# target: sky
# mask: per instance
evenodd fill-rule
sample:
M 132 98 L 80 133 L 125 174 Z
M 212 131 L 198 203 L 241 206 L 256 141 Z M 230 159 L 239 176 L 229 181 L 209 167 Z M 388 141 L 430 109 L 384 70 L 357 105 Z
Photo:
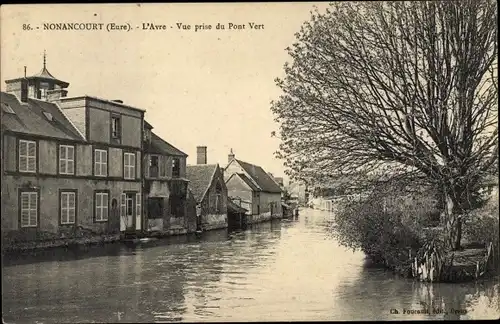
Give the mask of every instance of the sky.
M 259 165 L 276 176 L 284 176 L 283 161 L 276 159 L 273 154 L 279 148 L 279 139 L 270 137 L 271 132 L 279 129 L 270 109 L 271 100 L 277 99 L 281 92 L 274 82 L 275 77 L 284 77 L 283 64 L 291 59 L 284 49 L 295 41 L 295 34 L 309 17 L 314 6 L 324 9 L 328 3 L 294 2 L 290 3 L 135 4 L 83 4 L 5 5 L 0 7 L 1 75 L 1 90 L 5 91 L 5 80 L 23 76 L 25 65 L 29 76 L 38 73 L 42 68 L 42 57 L 45 49 L 48 71 L 57 78 L 69 82 L 68 97 L 87 95 L 111 100 L 120 99 L 126 104 L 146 110 L 146 120 L 154 126 L 153 131 L 188 155 L 188 164 L 196 164 L 196 146 L 207 146 L 208 163 L 227 164 L 227 156 L 231 147 L 237 159 Z M 46 23 L 103 23 L 103 30 L 43 30 Z M 132 30 L 106 30 L 109 23 L 131 26 Z M 142 25 L 147 24 L 166 25 L 166 30 L 143 30 Z M 212 29 L 194 31 L 195 25 L 212 25 Z M 228 29 L 229 25 L 245 25 L 245 29 Z M 259 29 L 251 29 L 249 22 L 264 26 Z M 191 29 L 178 29 L 178 24 L 191 25 Z M 224 24 L 225 30 L 215 29 L 217 23 Z M 25 30 L 28 23 L 32 30 Z

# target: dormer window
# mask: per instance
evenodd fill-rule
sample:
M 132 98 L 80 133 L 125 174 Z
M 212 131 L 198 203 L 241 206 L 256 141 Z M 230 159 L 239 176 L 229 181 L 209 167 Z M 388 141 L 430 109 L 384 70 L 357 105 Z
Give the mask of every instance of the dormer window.
M 2 110 L 6 113 L 15 114 L 15 113 L 12 108 L 11 108 L 9 104 L 5 103 L 2 102 L 1 105 L 2 106 Z
M 43 112 L 43 113 L 47 119 L 47 120 L 52 121 L 53 121 L 53 115 L 51 113 L 47 112 Z
M 120 139 L 121 137 L 121 120 L 120 116 L 116 115 L 115 115 L 111 117 L 111 137 L 114 139 Z

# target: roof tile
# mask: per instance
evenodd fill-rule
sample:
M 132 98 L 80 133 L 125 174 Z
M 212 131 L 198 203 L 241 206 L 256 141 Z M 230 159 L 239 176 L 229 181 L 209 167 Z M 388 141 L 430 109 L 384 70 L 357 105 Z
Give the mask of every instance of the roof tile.
M 240 160 L 236 160 L 241 166 L 251 177 L 261 189 L 261 190 L 265 192 L 276 193 L 281 193 L 281 189 L 277 183 L 259 166 L 245 162 Z
M 186 176 L 189 181 L 188 188 L 192 191 L 195 198 L 197 202 L 201 202 L 206 191 L 212 182 L 212 178 L 218 166 L 217 164 L 205 164 L 203 165 L 187 165 L 186 170 Z

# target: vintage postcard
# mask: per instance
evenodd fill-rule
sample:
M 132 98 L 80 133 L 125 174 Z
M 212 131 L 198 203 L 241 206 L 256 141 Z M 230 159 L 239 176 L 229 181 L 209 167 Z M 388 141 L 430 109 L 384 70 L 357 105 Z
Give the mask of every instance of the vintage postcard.
M 3 323 L 98 323 L 439 320 L 496 319 L 500 318 L 498 172 L 498 50 L 497 2 L 492 0 L 341 2 L 56 4 L 13 4 L 0 6 L 2 311 Z

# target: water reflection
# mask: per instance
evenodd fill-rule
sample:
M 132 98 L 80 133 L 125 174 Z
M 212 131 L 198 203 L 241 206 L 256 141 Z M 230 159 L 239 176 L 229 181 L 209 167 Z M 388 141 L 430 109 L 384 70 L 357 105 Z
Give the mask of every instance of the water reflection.
M 206 232 L 200 237 L 179 237 L 126 246 L 120 244 L 63 253 L 54 253 L 30 259 L 26 257 L 12 261 L 3 270 L 3 316 L 7 322 L 151 322 L 194 321 L 353 320 L 450 319 L 495 318 L 499 316 L 499 291 L 498 278 L 485 283 L 464 285 L 426 284 L 398 278 L 382 269 L 369 267 L 363 254 L 341 248 L 328 233 L 327 214 L 319 211 L 308 210 L 302 211 L 298 222 L 284 222 L 276 221 L 253 225 L 246 231 L 229 233 L 225 230 Z M 453 313 L 432 315 L 403 314 L 403 309 L 416 310 L 431 306 L 435 308 L 466 310 L 466 314 Z M 399 310 L 399 314 L 391 314 L 391 309 Z

